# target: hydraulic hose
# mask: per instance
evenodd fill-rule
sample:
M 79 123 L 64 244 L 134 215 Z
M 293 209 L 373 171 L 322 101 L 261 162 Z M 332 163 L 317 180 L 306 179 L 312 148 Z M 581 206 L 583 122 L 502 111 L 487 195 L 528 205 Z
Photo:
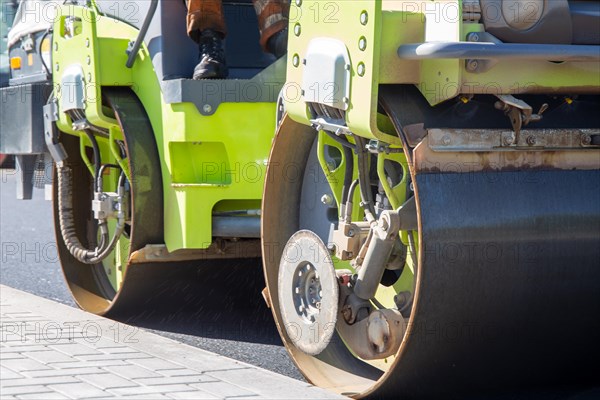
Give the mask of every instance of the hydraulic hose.
M 357 157 L 358 165 L 359 185 L 362 203 L 367 221 L 372 225 L 377 222 L 374 214 L 374 207 L 373 198 L 371 190 L 369 170 L 369 163 L 365 139 L 355 135 Z
M 70 167 L 62 163 L 57 163 L 58 187 L 58 207 L 60 228 L 62 237 L 69 252 L 79 261 L 86 264 L 96 264 L 106 258 L 114 248 L 118 240 L 124 229 L 125 223 L 125 219 L 123 210 L 119 210 L 117 224 L 112 238 L 108 244 L 109 235 L 107 223 L 105 219 L 99 221 L 98 227 L 101 236 L 99 246 L 92 250 L 85 248 L 78 239 L 74 220 L 72 200 L 72 171 Z M 122 176 L 119 182 L 119 198 L 122 200 L 124 193 Z

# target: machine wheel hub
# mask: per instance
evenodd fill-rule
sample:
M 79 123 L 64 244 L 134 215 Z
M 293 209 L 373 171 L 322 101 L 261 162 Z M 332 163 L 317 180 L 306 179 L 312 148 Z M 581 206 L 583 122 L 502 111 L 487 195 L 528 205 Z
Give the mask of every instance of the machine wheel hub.
M 322 352 L 328 345 L 335 331 L 339 294 L 339 290 L 334 266 L 327 249 L 322 240 L 312 231 L 303 230 L 294 234 L 286 244 L 280 263 L 279 276 L 279 298 L 280 308 L 286 331 L 292 342 L 302 351 L 311 355 L 316 355 Z
M 309 262 L 305 262 L 298 265 L 294 274 L 294 290 L 293 294 L 294 302 L 298 315 L 307 323 L 311 323 L 315 321 L 320 311 L 321 305 L 322 288 L 319 276 L 314 266 Z

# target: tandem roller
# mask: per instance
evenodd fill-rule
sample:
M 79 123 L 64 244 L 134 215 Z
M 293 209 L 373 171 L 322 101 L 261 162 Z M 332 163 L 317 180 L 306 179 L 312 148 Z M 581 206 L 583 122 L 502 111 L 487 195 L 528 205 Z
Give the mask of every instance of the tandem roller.
M 502 393 L 519 393 L 529 388 L 576 384 L 596 385 L 600 374 L 596 334 L 600 325 L 600 166 L 599 69 L 598 36 L 582 38 L 579 3 L 566 1 L 543 5 L 534 30 L 517 19 L 491 20 L 489 10 L 508 2 L 481 1 L 435 1 L 437 8 L 406 2 L 353 2 L 335 15 L 345 32 L 334 32 L 304 16 L 317 2 L 296 2 L 299 30 L 290 42 L 290 52 L 298 57 L 288 64 L 288 80 L 302 89 L 302 97 L 282 101 L 287 115 L 281 120 L 272 149 L 263 200 L 263 261 L 272 310 L 286 349 L 309 382 L 355 398 L 401 398 L 480 397 Z M 573 23 L 573 30 L 559 29 L 551 17 L 554 13 Z M 454 20 L 441 17 L 452 10 L 461 11 Z M 525 2 L 513 1 L 514 7 L 525 7 Z

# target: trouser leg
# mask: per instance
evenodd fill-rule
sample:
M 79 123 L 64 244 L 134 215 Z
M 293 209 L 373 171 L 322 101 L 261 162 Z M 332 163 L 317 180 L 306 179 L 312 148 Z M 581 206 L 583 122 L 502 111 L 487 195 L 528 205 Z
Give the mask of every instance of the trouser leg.
M 267 43 L 271 36 L 287 27 L 288 23 L 289 7 L 289 0 L 253 0 L 254 7 L 258 18 L 259 29 L 261 34 L 260 43 L 263 49 L 268 52 Z
M 223 11 L 222 0 L 187 0 L 188 13 L 187 16 L 187 30 L 189 37 L 198 42 L 199 40 L 200 32 L 207 29 L 213 30 L 220 33 L 224 38 L 227 32 Z

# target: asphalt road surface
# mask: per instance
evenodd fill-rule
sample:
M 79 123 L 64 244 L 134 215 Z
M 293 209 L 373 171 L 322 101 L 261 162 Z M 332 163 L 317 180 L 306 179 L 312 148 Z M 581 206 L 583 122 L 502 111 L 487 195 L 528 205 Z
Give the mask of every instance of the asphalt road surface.
M 187 274 L 184 280 L 174 283 L 149 299 L 144 311 L 130 317 L 126 321 L 172 339 L 298 379 L 302 377 L 287 355 L 274 325 L 270 311 L 266 306 L 260 293 L 264 286 L 261 263 L 253 260 L 235 268 L 200 269 Z M 75 307 L 64 281 L 57 256 L 53 226 L 51 201 L 44 201 L 44 191 L 36 189 L 32 200 L 22 201 L 16 199 L 16 181 L 14 171 L 1 169 L 0 174 L 0 283 Z

